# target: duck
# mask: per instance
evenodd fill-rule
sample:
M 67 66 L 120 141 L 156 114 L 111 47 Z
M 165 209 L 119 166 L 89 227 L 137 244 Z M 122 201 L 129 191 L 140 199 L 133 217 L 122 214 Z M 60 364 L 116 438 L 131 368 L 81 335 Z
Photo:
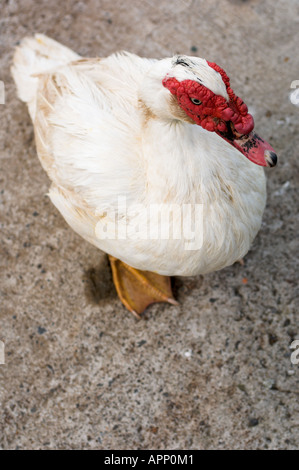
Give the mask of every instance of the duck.
M 229 77 L 220 66 L 203 58 L 183 55 L 159 59 L 144 58 L 125 51 L 117 52 L 107 57 L 85 58 L 45 35 L 36 34 L 22 40 L 15 49 L 11 71 L 19 98 L 26 103 L 32 120 L 38 157 L 51 182 L 48 195 L 69 226 L 86 241 L 108 254 L 117 293 L 124 306 L 138 318 L 150 304 L 157 302 L 177 303 L 171 289 L 171 276 L 194 276 L 219 270 L 231 265 L 246 255 L 260 227 L 266 202 L 266 181 L 264 167 L 275 167 L 277 156 L 271 145 L 255 132 L 253 118 L 244 102 L 231 88 Z

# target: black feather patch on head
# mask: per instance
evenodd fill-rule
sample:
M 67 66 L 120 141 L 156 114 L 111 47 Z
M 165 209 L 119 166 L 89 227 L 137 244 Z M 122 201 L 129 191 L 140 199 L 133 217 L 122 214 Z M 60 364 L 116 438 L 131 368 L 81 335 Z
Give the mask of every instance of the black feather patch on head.
M 191 65 L 185 61 L 187 60 L 185 59 L 180 56 L 179 56 L 176 61 L 175 64 L 176 65 L 181 65 L 187 67 L 188 67 Z
M 194 80 L 200 83 L 202 83 L 202 81 L 192 69 L 192 65 L 194 67 L 196 66 L 195 62 L 191 60 L 191 59 L 184 56 L 177 56 L 176 60 L 174 62 L 174 66 L 179 65 L 183 65 L 181 66 L 189 68 L 190 73 L 194 75 Z

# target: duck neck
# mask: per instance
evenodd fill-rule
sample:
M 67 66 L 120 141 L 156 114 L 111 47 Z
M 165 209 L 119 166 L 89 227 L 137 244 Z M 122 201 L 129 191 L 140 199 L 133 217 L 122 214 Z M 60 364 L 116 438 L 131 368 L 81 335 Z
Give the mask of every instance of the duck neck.
M 192 194 L 198 194 L 198 189 L 201 183 L 200 178 L 203 173 L 202 164 L 202 159 L 199 154 L 198 139 L 194 139 L 194 133 L 193 126 L 184 122 L 164 119 L 164 120 L 153 117 L 147 123 L 143 133 L 143 152 L 146 168 L 148 187 L 148 194 L 154 195 L 160 202 L 164 202 L 169 198 L 174 201 L 181 201 L 189 199 Z

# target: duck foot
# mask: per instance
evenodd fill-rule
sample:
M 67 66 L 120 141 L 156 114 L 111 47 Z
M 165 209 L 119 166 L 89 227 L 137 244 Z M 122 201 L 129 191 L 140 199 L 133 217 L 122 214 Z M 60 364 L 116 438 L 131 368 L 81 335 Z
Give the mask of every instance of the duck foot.
M 124 305 L 136 318 L 141 319 L 140 315 L 147 307 L 153 303 L 163 302 L 167 302 L 173 305 L 178 305 L 178 303 L 173 297 L 171 286 L 170 277 L 161 275 L 147 271 L 141 271 L 130 266 L 116 258 L 109 255 L 109 259 L 111 266 L 114 284 L 121 301 Z

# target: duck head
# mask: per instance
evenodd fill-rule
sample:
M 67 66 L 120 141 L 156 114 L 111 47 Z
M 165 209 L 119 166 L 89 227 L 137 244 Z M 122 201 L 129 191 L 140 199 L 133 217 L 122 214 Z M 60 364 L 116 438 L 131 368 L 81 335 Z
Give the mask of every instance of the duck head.
M 160 87 L 152 101 L 152 106 L 157 108 L 157 113 L 161 118 L 163 113 L 175 119 L 187 121 L 200 126 L 207 131 L 213 132 L 230 144 L 254 163 L 261 166 L 274 167 L 277 162 L 277 156 L 272 147 L 254 132 L 254 121 L 252 115 L 248 113 L 248 108 L 241 98 L 235 95 L 230 85 L 230 81 L 224 70 L 216 64 L 197 57 L 180 56 L 160 61 L 154 68 L 155 72 L 151 77 L 152 82 L 163 74 L 162 83 L 167 95 L 162 93 L 160 80 Z

